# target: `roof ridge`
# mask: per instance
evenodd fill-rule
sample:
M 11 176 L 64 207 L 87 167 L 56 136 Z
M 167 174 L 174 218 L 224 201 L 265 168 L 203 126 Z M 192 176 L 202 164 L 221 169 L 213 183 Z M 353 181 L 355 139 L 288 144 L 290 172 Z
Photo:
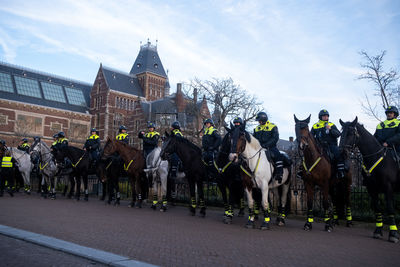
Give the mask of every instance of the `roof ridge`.
M 102 68 L 104 69 L 108 69 L 106 70 L 117 72 L 117 73 L 129 76 L 133 78 L 137 78 L 136 74 L 132 74 L 127 72 L 124 72 L 120 70 L 110 67 L 106 66 L 103 63 Z
M 75 79 L 68 78 L 60 75 L 52 74 L 47 72 L 35 70 L 30 68 L 17 65 L 13 64 L 3 61 L 0 60 L 0 64 L 13 68 L 19 69 L 25 71 L 31 72 L 37 74 L 50 77 L 59 79 L 71 82 L 78 83 L 90 86 L 93 86 L 93 84 Z

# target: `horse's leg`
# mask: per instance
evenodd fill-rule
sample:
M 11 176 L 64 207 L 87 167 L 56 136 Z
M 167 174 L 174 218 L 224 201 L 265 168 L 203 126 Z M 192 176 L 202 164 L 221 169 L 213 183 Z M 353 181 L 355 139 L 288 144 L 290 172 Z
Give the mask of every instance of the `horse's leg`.
M 286 184 L 284 183 L 283 185 L 279 187 L 281 190 L 279 197 L 280 201 L 279 209 L 280 216 L 278 217 L 279 219 L 278 223 L 277 221 L 278 226 L 285 226 L 286 211 L 287 209 L 288 192 L 289 190 L 290 184 Z
M 109 188 L 107 188 L 109 185 L 108 186 L 109 182 L 105 182 L 101 181 L 102 187 L 102 195 L 100 199 L 101 201 L 105 201 L 105 200 L 107 193 L 108 191 L 109 193 Z
M 80 199 L 81 183 L 81 174 L 80 174 L 76 176 L 76 187 L 75 198 L 78 202 Z
M 388 240 L 391 242 L 396 243 L 399 241 L 399 235 L 397 231 L 397 228 L 395 220 L 395 213 L 393 205 L 393 191 L 392 186 L 389 182 L 387 186 L 386 184 L 386 192 L 385 196 L 387 212 L 389 217 L 389 236 Z
M 137 199 L 136 208 L 142 208 L 142 189 L 141 178 L 140 174 L 136 174 L 134 175 L 136 191 L 137 195 Z
M 84 186 L 84 195 L 85 193 L 84 200 L 87 201 L 88 201 L 89 197 L 88 186 L 88 173 L 86 172 L 82 175 Z
M 230 209 L 232 209 L 232 207 L 229 207 L 229 203 L 228 201 L 226 184 L 224 183 L 224 179 L 223 174 L 218 174 L 216 179 L 218 187 L 222 195 L 223 202 L 224 206 L 224 215 L 223 222 L 227 224 L 230 224 L 232 221 L 232 214 L 230 213 Z
M 323 188 L 323 206 L 325 214 L 324 217 L 325 227 L 325 231 L 330 232 L 333 230 L 332 221 L 332 220 L 329 213 L 329 187 L 328 180 Z
M 201 217 L 205 217 L 206 213 L 206 208 L 204 196 L 203 186 L 203 182 L 201 178 L 202 177 L 197 177 L 197 190 L 199 198 L 199 202 L 200 214 Z
M 338 207 L 339 199 L 338 201 L 339 195 L 338 190 L 342 185 L 340 181 L 336 181 L 338 182 L 334 182 L 330 187 L 330 193 L 329 193 L 331 196 L 333 207 L 332 206 L 333 218 L 332 225 L 335 226 L 335 225 L 339 225 L 339 218 L 337 209 Z
M 74 194 L 75 186 L 75 175 L 72 173 L 68 175 L 70 187 L 70 189 L 67 197 L 70 199 L 71 199 Z
M 119 176 L 117 175 L 111 180 L 113 180 L 115 192 L 115 197 L 116 195 L 115 200 L 116 198 L 115 202 L 115 205 L 120 205 L 120 200 L 121 196 L 120 198 L 119 182 Z
M 52 190 L 54 191 L 52 192 L 53 196 L 52 194 L 53 199 L 56 199 L 56 188 L 58 180 L 56 176 L 53 175 L 51 179 L 53 183 Z
M 191 201 L 190 206 L 190 212 L 192 216 L 194 216 L 196 212 L 196 204 L 195 187 L 195 182 L 193 180 L 193 176 L 191 173 L 190 176 L 188 178 L 189 187 L 190 195 L 191 199 L 189 200 Z
M 253 211 L 254 204 L 254 200 L 252 194 L 252 190 L 250 190 L 247 188 L 245 189 L 246 193 L 248 202 L 248 211 L 249 215 L 248 220 L 245 226 L 247 228 L 255 228 L 255 224 L 254 222 L 255 218 L 254 209 Z
M 264 215 L 264 220 L 260 228 L 262 230 L 269 230 L 270 228 L 270 216 L 269 197 L 269 188 L 267 183 L 264 184 L 262 188 L 262 204 Z
M 151 178 L 152 182 L 152 190 L 153 196 L 151 208 L 155 211 L 158 203 L 158 187 L 159 185 L 157 180 L 155 176 L 157 175 L 153 172 L 154 173 L 148 174 L 153 176 Z
M 308 182 L 305 182 L 305 186 L 307 194 L 307 220 L 304 226 L 304 230 L 308 231 L 312 230 L 313 216 L 313 209 L 314 191 L 314 185 Z
M 162 201 L 162 205 L 160 211 L 166 211 L 167 209 L 167 181 L 168 173 L 164 174 L 165 175 L 160 174 L 160 182 L 161 184 L 159 185 L 161 190 Z
M 346 214 L 346 225 L 347 227 L 351 227 L 353 225 L 352 220 L 351 201 L 351 190 L 352 178 L 351 174 L 348 173 L 346 176 L 346 180 L 344 183 L 345 189 L 345 196 Z

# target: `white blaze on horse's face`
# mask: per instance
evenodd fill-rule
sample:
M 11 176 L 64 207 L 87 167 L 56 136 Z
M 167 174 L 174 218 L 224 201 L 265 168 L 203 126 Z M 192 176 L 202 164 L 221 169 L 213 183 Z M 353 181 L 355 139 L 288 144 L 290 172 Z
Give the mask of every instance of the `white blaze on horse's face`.
M 236 153 L 230 153 L 229 156 L 229 160 L 235 162 L 239 161 L 238 160 L 238 154 Z

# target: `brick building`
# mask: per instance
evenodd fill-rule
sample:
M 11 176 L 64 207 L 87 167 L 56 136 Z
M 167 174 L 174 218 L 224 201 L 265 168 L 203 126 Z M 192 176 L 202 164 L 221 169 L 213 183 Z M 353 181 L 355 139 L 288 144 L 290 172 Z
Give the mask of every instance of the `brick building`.
M 167 129 L 173 121 L 178 120 L 186 131 L 201 129 L 202 120 L 210 115 L 205 99 L 197 100 L 197 93 L 193 92 L 193 99 L 188 98 L 182 91 L 181 83 L 177 85 L 177 92 L 171 96 L 168 78 L 157 51 L 157 47 L 148 42 L 140 47 L 139 53 L 129 73 L 107 67 L 101 64 L 93 84 L 89 84 L 5 63 L 0 63 L 0 139 L 6 140 L 8 144 L 16 145 L 20 137 L 28 137 L 39 136 L 51 143 L 53 133 L 64 131 L 71 142 L 79 144 L 85 142 L 91 127 L 95 127 L 99 130 L 102 141 L 108 136 L 114 137 L 117 133 L 120 125 L 125 125 L 135 144 L 138 131 L 146 130 L 147 121 L 154 121 L 162 129 Z

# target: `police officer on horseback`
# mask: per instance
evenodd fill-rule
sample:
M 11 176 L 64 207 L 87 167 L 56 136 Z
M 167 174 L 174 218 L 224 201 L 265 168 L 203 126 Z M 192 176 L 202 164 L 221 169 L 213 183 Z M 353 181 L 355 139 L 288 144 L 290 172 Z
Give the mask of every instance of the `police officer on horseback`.
M 57 142 L 55 146 L 55 149 L 59 150 L 67 147 L 68 145 L 68 140 L 65 136 L 65 133 L 62 131 L 60 131 L 57 135 Z
M 27 152 L 25 153 L 29 153 L 30 146 L 28 142 L 28 139 L 26 138 L 22 138 L 20 143 L 17 148 L 22 151 Z
M 319 121 L 313 125 L 312 130 L 311 128 L 311 133 L 322 146 L 325 149 L 330 153 L 333 154 L 333 158 L 336 162 L 337 166 L 337 178 L 343 178 L 345 170 L 344 161 L 343 157 L 340 152 L 337 144 L 337 140 L 341 134 L 333 122 L 329 122 L 329 113 L 326 109 L 322 109 L 318 115 Z
M 214 127 L 214 123 L 212 119 L 210 118 L 209 118 L 204 121 L 205 131 L 203 136 L 202 139 L 203 159 L 209 168 L 209 172 L 210 171 L 214 172 L 215 169 L 213 165 L 213 162 L 218 150 L 222 140 L 218 132 Z
M 158 142 L 160 137 L 160 135 L 156 130 L 155 132 L 156 124 L 152 122 L 148 122 L 147 127 L 149 131 L 146 133 L 143 131 L 139 132 L 138 137 L 143 140 L 143 146 L 144 156 L 146 160 L 148 154 L 149 155 L 152 151 L 152 150 L 158 146 Z
M 84 150 L 88 152 L 89 154 L 90 159 L 91 163 L 92 166 L 96 166 L 97 161 L 99 156 L 100 142 L 100 137 L 99 139 L 98 131 L 94 128 L 92 128 L 90 132 L 90 136 L 87 139 L 84 145 Z
M 398 107 L 393 106 L 389 106 L 385 111 L 387 118 L 384 122 L 379 123 L 376 128 L 374 135 L 377 140 L 385 147 L 389 147 L 394 148 L 397 152 L 400 148 L 400 120 L 396 119 L 399 115 Z
M 171 170 L 171 178 L 174 179 L 177 177 L 177 172 L 180 159 L 176 153 L 172 153 L 170 158 Z M 179 121 L 176 121 L 171 124 L 171 135 L 178 137 L 183 137 L 183 135 L 181 131 L 180 130 L 180 125 Z
M 119 128 L 119 133 L 116 137 L 116 140 L 124 142 L 128 144 L 129 144 L 129 136 L 127 132 L 127 128 L 123 125 L 122 124 Z
M 258 140 L 263 148 L 267 149 L 267 153 L 269 153 L 275 165 L 274 178 L 280 183 L 282 182 L 283 170 L 283 161 L 282 156 L 277 147 L 277 143 L 279 139 L 279 135 L 278 128 L 274 123 L 269 122 L 267 114 L 264 112 L 259 112 L 256 117 L 256 121 L 260 123 L 254 130 L 253 136 Z

